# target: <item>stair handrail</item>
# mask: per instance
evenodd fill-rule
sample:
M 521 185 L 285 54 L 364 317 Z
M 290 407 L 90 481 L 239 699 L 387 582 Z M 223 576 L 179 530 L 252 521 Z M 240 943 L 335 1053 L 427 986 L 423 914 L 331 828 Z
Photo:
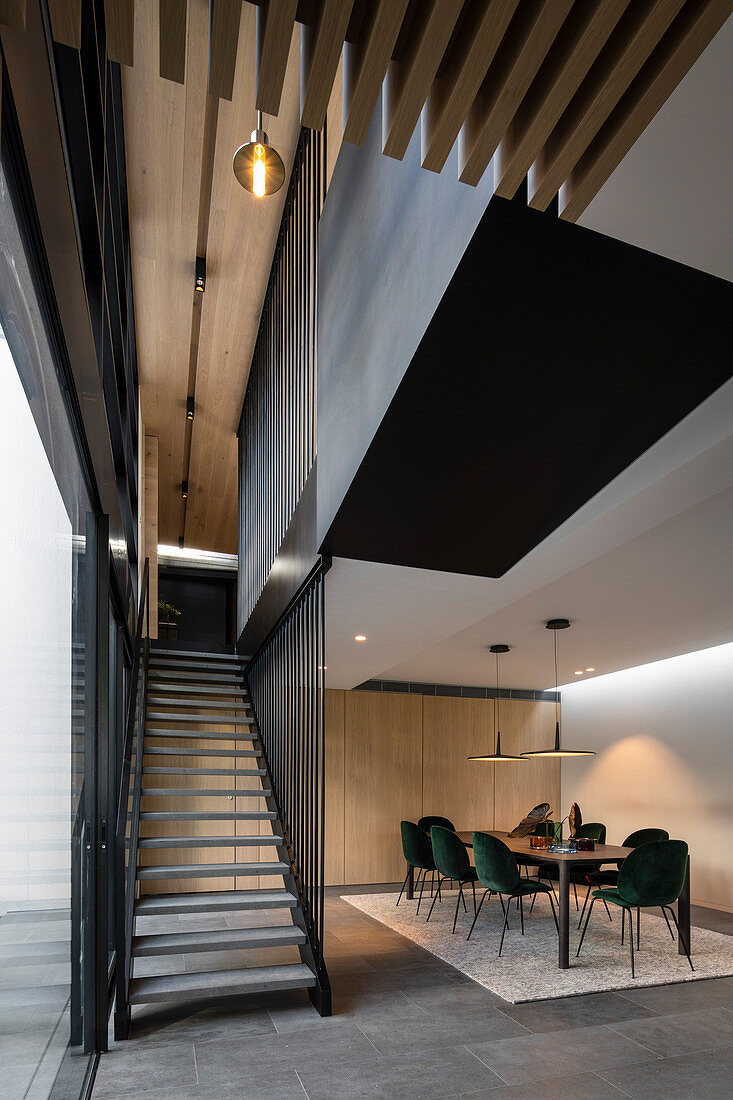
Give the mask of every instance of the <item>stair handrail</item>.
M 122 771 L 118 798 L 115 837 L 115 931 L 116 953 L 115 981 L 116 985 L 115 1038 L 125 1038 L 129 1030 L 130 1018 L 129 991 L 132 969 L 132 946 L 141 792 L 143 751 L 150 643 L 150 624 L 149 559 L 145 558 L 141 584 L 133 658 L 126 710 Z

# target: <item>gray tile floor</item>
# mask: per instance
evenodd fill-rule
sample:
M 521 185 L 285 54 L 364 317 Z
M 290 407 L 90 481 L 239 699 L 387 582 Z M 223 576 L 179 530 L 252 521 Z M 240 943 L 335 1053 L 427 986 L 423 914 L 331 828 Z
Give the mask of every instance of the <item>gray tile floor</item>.
M 337 1100 L 378 1096 L 430 1100 L 459 1097 L 486 1097 L 492 1100 L 654 1100 L 729 1099 L 733 1093 L 733 978 L 513 1005 L 502 1000 L 456 970 L 340 900 L 342 890 L 330 890 L 327 902 L 327 957 L 334 993 L 334 1016 L 322 1020 L 299 990 L 217 1005 L 198 1003 L 137 1010 L 131 1040 L 114 1046 L 101 1060 L 94 1091 L 94 1100 L 111 1100 L 141 1094 L 148 1100 L 286 1099 Z M 733 935 L 733 916 L 696 909 L 693 921 Z

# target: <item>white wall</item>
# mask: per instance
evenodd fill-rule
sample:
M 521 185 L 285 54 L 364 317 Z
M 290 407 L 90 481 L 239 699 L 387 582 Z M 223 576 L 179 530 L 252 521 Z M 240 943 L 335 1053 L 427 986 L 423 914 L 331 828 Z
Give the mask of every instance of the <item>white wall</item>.
M 574 683 L 563 687 L 563 743 L 568 747 L 596 749 L 596 758 L 564 759 L 562 771 L 562 804 L 566 812 L 573 800 L 579 803 L 585 819 L 606 822 L 609 842 L 618 844 L 633 830 L 643 827 L 664 827 L 672 837 L 686 840 L 690 847 L 692 900 L 698 904 L 733 911 L 733 643 Z
M 72 534 L 69 520 L 5 338 L 0 331 L 0 670 L 0 915 L 7 910 L 66 906 L 70 905 L 71 760 Z

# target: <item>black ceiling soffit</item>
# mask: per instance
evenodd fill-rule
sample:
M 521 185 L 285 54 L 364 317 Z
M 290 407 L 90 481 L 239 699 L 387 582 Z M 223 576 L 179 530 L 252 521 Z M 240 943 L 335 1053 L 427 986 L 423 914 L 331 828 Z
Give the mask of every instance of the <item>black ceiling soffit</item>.
M 733 314 L 733 283 L 495 196 L 490 203 L 436 311 L 325 538 L 322 550 L 335 556 L 499 578 L 731 376 L 730 318 Z

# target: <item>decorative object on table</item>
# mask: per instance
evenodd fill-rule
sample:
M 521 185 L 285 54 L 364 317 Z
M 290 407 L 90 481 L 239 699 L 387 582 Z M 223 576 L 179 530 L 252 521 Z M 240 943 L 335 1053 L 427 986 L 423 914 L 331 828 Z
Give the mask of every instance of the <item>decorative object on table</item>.
M 575 801 L 571 807 L 568 817 L 570 832 L 571 837 L 575 837 L 579 828 L 582 824 L 582 814 L 579 806 Z
M 158 636 L 163 639 L 174 640 L 178 640 L 180 620 L 183 614 L 178 610 L 164 598 L 160 597 L 158 601 Z
M 496 661 L 496 698 L 494 711 L 496 723 L 496 735 L 495 752 L 483 755 L 469 756 L 468 760 L 490 762 L 523 762 L 525 757 L 502 753 L 501 748 L 501 738 L 499 718 L 500 700 L 499 677 L 499 654 L 510 652 L 510 646 L 506 644 L 494 644 L 489 647 L 489 651 L 495 655 Z
M 551 839 L 549 836 L 539 835 L 541 836 L 530 835 L 529 840 L 530 848 L 540 850 L 545 850 L 550 847 Z
M 520 838 L 525 837 L 534 832 L 537 826 L 546 821 L 551 817 L 552 811 L 549 803 L 543 803 L 535 806 L 528 814 L 508 835 L 511 838 Z
M 555 845 L 562 845 L 563 837 L 563 827 L 565 819 L 560 819 L 562 820 L 554 822 L 554 839 Z
M 561 748 L 560 743 L 560 709 L 558 685 L 557 631 L 571 627 L 568 619 L 551 619 L 546 622 L 546 628 L 553 631 L 554 641 L 555 696 L 556 722 L 554 747 L 546 749 L 525 751 L 521 755 L 525 757 L 557 757 L 590 756 L 596 755 L 594 750 L 581 750 Z
M 576 851 L 595 851 L 595 840 L 590 837 L 579 837 L 573 839 L 574 846 Z

